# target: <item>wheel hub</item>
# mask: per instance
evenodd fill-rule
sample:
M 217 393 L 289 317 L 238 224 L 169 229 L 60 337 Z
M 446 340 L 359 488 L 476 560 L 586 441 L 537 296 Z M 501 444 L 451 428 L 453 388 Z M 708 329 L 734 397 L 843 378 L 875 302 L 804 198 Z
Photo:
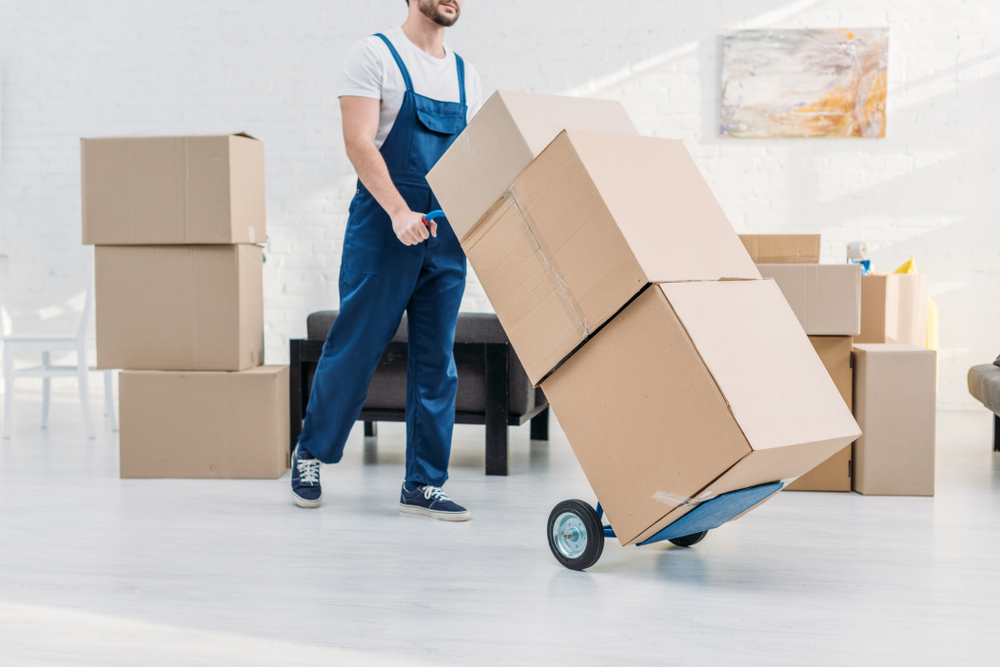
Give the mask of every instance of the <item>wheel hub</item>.
M 556 547 L 563 556 L 570 559 L 579 558 L 587 548 L 587 533 L 585 525 L 577 515 L 571 512 L 567 512 L 560 515 L 553 524 L 553 536 Z

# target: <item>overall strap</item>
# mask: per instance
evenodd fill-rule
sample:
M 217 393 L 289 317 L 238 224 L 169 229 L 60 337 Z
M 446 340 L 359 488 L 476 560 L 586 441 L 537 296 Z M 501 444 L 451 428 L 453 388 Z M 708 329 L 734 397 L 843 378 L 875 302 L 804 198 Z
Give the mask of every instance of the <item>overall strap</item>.
M 466 104 L 465 73 L 464 61 L 457 53 L 455 54 L 460 96 L 460 103 L 464 105 Z
M 375 36 L 380 38 L 387 46 L 391 53 L 401 72 L 408 92 L 414 92 L 414 90 L 410 76 L 407 69 L 404 64 L 401 57 L 388 38 L 378 32 Z

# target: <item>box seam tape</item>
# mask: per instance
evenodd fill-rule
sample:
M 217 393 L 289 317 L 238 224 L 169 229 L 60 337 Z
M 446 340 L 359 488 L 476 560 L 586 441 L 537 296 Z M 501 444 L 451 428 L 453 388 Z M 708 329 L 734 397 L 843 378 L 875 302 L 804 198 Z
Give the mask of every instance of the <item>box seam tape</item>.
M 540 260 L 545 269 L 545 273 L 549 280 L 564 309 L 572 322 L 580 340 L 585 340 L 591 333 L 590 324 L 563 275 L 560 271 L 550 251 L 539 233 L 530 215 L 521 203 L 512 185 L 502 197 L 519 217 L 524 237 L 534 249 L 534 253 Z

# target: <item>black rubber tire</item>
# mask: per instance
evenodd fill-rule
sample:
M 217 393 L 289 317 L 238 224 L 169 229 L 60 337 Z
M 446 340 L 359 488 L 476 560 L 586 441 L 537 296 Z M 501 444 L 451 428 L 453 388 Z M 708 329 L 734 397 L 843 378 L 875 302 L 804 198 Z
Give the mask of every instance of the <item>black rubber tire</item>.
M 557 560 L 564 566 L 570 569 L 580 571 L 588 568 L 597 563 L 603 551 L 604 541 L 604 530 L 601 522 L 594 508 L 582 500 L 573 499 L 563 501 L 556 505 L 550 514 L 547 524 L 547 533 L 550 549 Z M 575 558 L 569 558 L 560 552 L 555 543 L 553 528 L 558 518 L 567 513 L 571 513 L 580 519 L 586 529 L 587 544 L 582 554 Z
M 690 547 L 702 541 L 707 535 L 709 531 L 700 532 L 685 536 L 669 539 L 668 541 L 677 546 L 682 547 Z

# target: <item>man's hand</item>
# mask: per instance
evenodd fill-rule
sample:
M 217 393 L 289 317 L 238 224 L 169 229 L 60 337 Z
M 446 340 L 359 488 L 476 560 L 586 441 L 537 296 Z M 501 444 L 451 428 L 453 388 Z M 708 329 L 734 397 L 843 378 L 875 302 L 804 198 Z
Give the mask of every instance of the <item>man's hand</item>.
M 424 224 L 423 214 L 407 210 L 391 217 L 393 230 L 400 242 L 407 246 L 419 244 L 431 236 L 436 237 L 437 224 L 433 220 Z

